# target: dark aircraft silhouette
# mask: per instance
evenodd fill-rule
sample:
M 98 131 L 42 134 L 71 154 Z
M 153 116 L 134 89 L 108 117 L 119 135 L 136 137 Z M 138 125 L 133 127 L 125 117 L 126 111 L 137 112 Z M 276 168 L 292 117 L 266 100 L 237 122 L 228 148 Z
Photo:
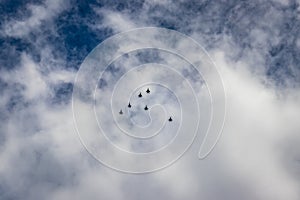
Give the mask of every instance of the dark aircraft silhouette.
M 147 104 L 144 109 L 144 110 L 148 110 Z
M 144 110 L 146 110 L 146 111 L 150 109 L 147 107 L 149 106 L 145 105 Z M 170 122 L 174 121 L 173 120 L 171 116 L 170 116 L 168 120 Z M 150 89 L 148 88 L 147 87 L 146 93 L 150 94 L 148 93 L 150 93 Z M 142 97 L 142 93 L 140 92 L 138 95 L 139 99 L 140 98 Z M 122 108 L 119 112 L 120 115 L 124 114 L 123 113 Z M 128 104 L 128 108 L 131 108 L 132 106 L 130 102 Z

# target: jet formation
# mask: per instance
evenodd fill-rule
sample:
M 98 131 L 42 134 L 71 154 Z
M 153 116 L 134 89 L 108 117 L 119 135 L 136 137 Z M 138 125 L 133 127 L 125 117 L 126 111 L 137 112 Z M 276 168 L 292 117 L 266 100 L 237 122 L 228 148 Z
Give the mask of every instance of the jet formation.
M 138 95 L 138 98 L 142 98 L 143 96 L 141 91 Z M 145 111 L 149 110 L 148 106 L 146 104 L 144 108 Z M 127 107 L 130 109 L 131 107 L 132 109 L 132 106 L 130 102 L 129 102 Z M 150 93 L 150 89 L 148 88 L 147 87 L 146 93 L 149 94 Z M 174 121 L 173 120 L 171 116 L 170 116 L 168 120 L 170 122 Z M 119 112 L 120 115 L 124 115 L 123 114 L 122 108 Z

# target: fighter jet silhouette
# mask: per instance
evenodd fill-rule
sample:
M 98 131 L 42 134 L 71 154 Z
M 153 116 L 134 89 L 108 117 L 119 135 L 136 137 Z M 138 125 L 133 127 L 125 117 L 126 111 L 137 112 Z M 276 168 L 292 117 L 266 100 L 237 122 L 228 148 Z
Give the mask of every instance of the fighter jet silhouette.
M 147 104 L 144 109 L 144 110 L 148 110 Z
M 122 108 L 119 112 L 120 115 L 124 114 L 123 113 Z
M 150 93 L 149 87 L 148 89 L 147 87 L 146 93 Z
M 141 91 L 138 96 L 140 99 L 142 96 Z
M 170 117 L 168 121 L 170 122 L 173 121 L 171 117 Z

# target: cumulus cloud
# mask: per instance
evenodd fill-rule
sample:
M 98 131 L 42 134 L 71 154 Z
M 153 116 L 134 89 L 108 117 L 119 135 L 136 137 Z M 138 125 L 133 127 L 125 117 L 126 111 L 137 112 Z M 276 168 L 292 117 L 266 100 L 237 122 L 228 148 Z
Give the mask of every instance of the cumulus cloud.
M 68 55 L 57 55 L 57 52 L 64 54 L 57 43 L 47 41 L 42 26 L 49 25 L 51 31 L 46 34 L 59 34 L 53 20 L 65 10 L 69 11 L 72 4 L 55 1 L 46 1 L 41 4 L 27 4 L 24 9 L 30 10 L 30 15 L 21 20 L 11 19 L 4 22 L 1 26 L 1 37 L 27 40 L 41 52 L 40 58 L 36 58 L 36 52 L 21 50 L 20 61 L 10 70 L 1 65 L 0 78 L 0 120 L 0 199 L 7 199 L 160 199 L 264 199 L 280 200 L 285 199 L 296 200 L 300 198 L 300 162 L 299 135 L 300 95 L 298 83 L 299 77 L 294 56 L 289 60 L 282 60 L 283 56 L 298 55 L 298 51 L 294 47 L 298 45 L 298 40 L 288 40 L 288 31 L 294 32 L 289 38 L 297 38 L 295 31 L 296 23 L 288 18 L 285 30 L 282 25 L 287 17 L 295 12 L 292 7 L 293 3 L 286 1 L 273 1 L 262 3 L 237 4 L 225 14 L 227 6 L 221 2 L 209 3 L 201 2 L 197 9 L 186 1 L 147 1 L 140 5 L 132 3 L 118 7 L 89 4 L 92 9 L 85 12 L 94 12 L 98 18 L 92 23 L 87 23 L 93 33 L 108 28 L 117 33 L 133 28 L 145 26 L 160 26 L 174 29 L 187 33 L 207 48 L 222 76 L 227 96 L 227 118 L 221 139 L 212 153 L 205 160 L 197 160 L 197 154 L 204 135 L 199 135 L 189 151 L 179 160 L 168 168 L 154 173 L 139 175 L 124 174 L 110 169 L 100 164 L 87 153 L 77 135 L 72 117 L 71 96 L 77 68 L 68 68 Z M 150 51 L 142 56 L 136 52 L 123 57 L 106 72 L 101 88 L 108 91 L 124 71 L 144 62 L 147 56 L 173 66 L 177 61 L 166 53 L 156 54 Z M 151 70 L 140 71 L 140 76 L 131 78 L 124 86 L 126 90 L 141 77 L 152 79 Z M 190 81 L 198 80 L 190 70 L 182 71 Z M 31 32 L 35 32 L 36 41 L 31 39 Z M 278 64 L 275 71 L 270 70 L 274 63 Z M 162 102 L 172 94 L 157 99 Z M 295 75 L 291 78 L 288 73 L 289 69 Z M 252 27 L 244 33 L 243 27 Z M 269 5 L 273 5 L 269 10 L 264 9 Z M 121 66 L 125 67 L 119 71 L 115 71 Z M 284 79 L 285 84 L 277 84 Z M 76 20 L 84 16 L 76 16 Z M 196 86 L 201 87 L 202 81 Z M 15 59 L 10 57 L 0 59 Z M 295 46 L 289 44 L 295 42 Z

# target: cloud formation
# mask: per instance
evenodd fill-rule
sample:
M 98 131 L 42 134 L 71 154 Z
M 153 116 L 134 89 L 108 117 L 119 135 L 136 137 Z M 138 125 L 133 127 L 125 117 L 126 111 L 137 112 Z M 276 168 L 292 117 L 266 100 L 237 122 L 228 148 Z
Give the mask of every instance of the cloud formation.
M 253 1 L 249 2 L 197 1 L 170 1 L 146 1 L 139 3 L 132 1 L 113 3 L 106 1 L 77 2 L 45 1 L 39 4 L 29 2 L 24 5 L 11 5 L 11 10 L 17 10 L 21 14 L 14 17 L 7 8 L 1 15 L 6 19 L 1 23 L 0 40 L 3 51 L 0 55 L 0 114 L 0 199 L 159 199 L 264 199 L 280 200 L 285 199 L 296 200 L 300 198 L 300 149 L 299 122 L 300 115 L 299 64 L 299 33 L 299 3 L 295 1 Z M 198 160 L 197 155 L 203 136 L 200 135 L 185 156 L 167 169 L 152 174 L 138 175 L 123 174 L 112 170 L 98 163 L 85 150 L 76 134 L 72 117 L 71 97 L 75 76 L 81 62 L 95 46 L 112 34 L 143 26 L 156 26 L 174 29 L 189 35 L 206 48 L 222 74 L 227 95 L 227 119 L 221 139 L 211 155 L 204 160 Z M 138 56 L 119 60 L 126 66 L 139 63 Z M 185 75 L 191 80 L 197 80 L 189 71 Z M 113 66 L 107 79 L 112 81 Z M 162 55 L 165 60 L 172 62 L 172 58 Z M 3 6 L 10 5 L 4 1 Z M 107 88 L 112 86 L 107 82 Z

